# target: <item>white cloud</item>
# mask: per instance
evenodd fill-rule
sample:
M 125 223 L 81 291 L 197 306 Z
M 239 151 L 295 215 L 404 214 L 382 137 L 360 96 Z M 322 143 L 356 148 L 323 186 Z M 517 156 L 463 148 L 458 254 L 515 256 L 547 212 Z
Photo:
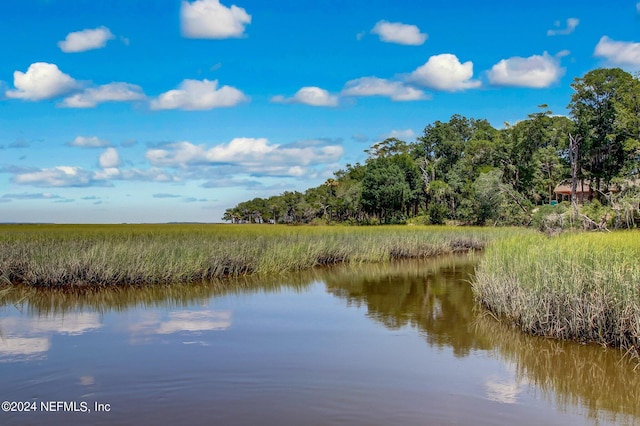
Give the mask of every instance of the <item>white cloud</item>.
M 427 40 L 427 34 L 421 33 L 419 28 L 414 25 L 409 25 L 401 23 L 393 23 L 382 20 L 382 21 L 377 22 L 371 32 L 378 35 L 381 41 L 406 45 L 421 45 Z
M 640 67 L 640 43 L 634 42 L 615 41 L 604 35 L 597 44 L 593 56 L 605 58 L 609 62 L 614 65 Z
M 568 35 L 574 32 L 576 28 L 580 24 L 580 20 L 576 18 L 568 18 L 566 21 L 566 28 L 560 30 L 560 22 L 556 20 L 555 25 L 556 29 L 550 29 L 546 32 L 548 36 L 563 35 Z
M 116 168 L 121 164 L 118 152 L 115 148 L 111 147 L 105 150 L 99 157 L 99 164 L 103 169 Z
M 160 182 L 176 182 L 180 181 L 180 178 L 162 169 L 155 167 L 148 169 L 132 169 L 120 170 L 117 175 L 111 178 L 116 178 L 123 180 L 145 181 Z M 119 169 L 108 169 L 108 171 L 115 170 Z
M 54 98 L 68 93 L 79 87 L 78 83 L 68 75 L 60 71 L 57 65 L 43 62 L 38 62 L 30 65 L 26 73 L 19 71 L 14 71 L 14 85 L 17 90 L 8 90 L 5 95 L 10 98 L 15 98 L 34 101 Z
M 97 104 L 105 102 L 122 102 L 142 100 L 147 98 L 139 86 L 132 84 L 120 82 L 115 82 L 92 88 L 88 88 L 81 92 L 66 98 L 61 102 L 60 106 L 72 108 L 92 108 L 97 106 Z
M 111 146 L 111 143 L 108 141 L 100 139 L 96 136 L 92 136 L 88 137 L 84 136 L 77 136 L 73 141 L 69 143 L 70 146 L 86 148 L 95 148 L 106 147 Z
M 551 56 L 545 51 L 542 55 L 533 55 L 527 58 L 515 57 L 504 59 L 494 65 L 488 73 L 489 80 L 492 84 L 500 86 L 510 86 L 536 88 L 545 88 L 556 82 L 561 78 L 565 71 L 560 65 L 558 58 Z
M 439 55 L 431 56 L 427 62 L 413 71 L 409 77 L 409 81 L 437 90 L 452 91 L 457 91 L 474 88 L 481 86 L 481 82 L 476 80 L 471 80 L 473 73 L 473 63 L 469 61 L 462 64 L 454 54 L 441 54 Z
M 247 96 L 237 89 L 227 85 L 218 88 L 218 80 L 210 81 L 206 79 L 201 81 L 188 79 L 181 82 L 177 89 L 171 90 L 162 94 L 156 99 L 152 100 L 150 106 L 154 110 L 178 109 L 189 110 L 206 110 L 221 107 L 230 107 L 249 100 Z
M 378 139 L 382 141 L 389 138 L 396 138 L 401 140 L 408 141 L 412 139 L 416 136 L 415 132 L 411 129 L 407 129 L 399 130 L 394 129 L 387 133 L 379 136 Z
M 284 145 L 272 144 L 265 138 L 236 138 L 228 143 L 209 147 L 202 145 L 195 145 L 189 142 L 179 142 L 168 144 L 163 147 L 147 150 L 146 157 L 153 166 L 162 167 L 178 167 L 184 169 L 197 166 L 211 166 L 215 165 L 232 167 L 231 173 L 245 173 L 265 175 L 299 176 L 307 172 L 305 167 L 321 164 L 333 163 L 341 157 L 344 151 L 341 145 L 328 145 L 312 141 L 310 142 Z
M 157 182 L 176 182 L 181 181 L 179 177 L 162 169 L 155 167 L 148 169 L 119 169 L 115 167 L 107 167 L 98 171 L 91 171 L 79 167 L 65 166 L 56 166 L 58 167 L 28 170 L 17 170 L 13 173 L 12 182 L 17 184 L 26 185 L 30 185 L 38 187 L 74 187 L 107 186 L 111 185 L 109 181 L 113 180 Z M 0 200 L 11 200 L 11 198 L 0 198 Z M 61 198 L 56 196 L 50 198 Z
M 102 26 L 94 29 L 85 29 L 81 31 L 72 32 L 67 35 L 64 41 L 58 42 L 58 45 L 61 50 L 66 53 L 70 53 L 81 52 L 89 50 L 98 49 L 105 47 L 107 42 L 115 37 L 107 27 Z
M 398 81 L 391 81 L 375 77 L 364 77 L 346 82 L 342 95 L 349 96 L 386 96 L 395 101 L 408 101 L 429 99 L 429 96 L 421 90 L 408 86 Z
M 251 23 L 251 16 L 243 8 L 232 5 L 230 8 L 220 4 L 219 0 L 197 0 L 192 3 L 183 0 L 181 6 L 181 27 L 183 36 L 190 38 L 214 39 L 235 38 L 243 36 L 246 25 Z
M 636 10 L 639 14 L 640 12 L 640 3 L 639 1 L 636 5 Z
M 57 166 L 57 167 L 25 172 L 14 175 L 12 182 L 19 184 L 27 184 L 39 187 L 72 187 L 89 186 L 95 183 L 91 172 L 78 167 L 64 166 Z
M 303 87 L 296 92 L 293 97 L 287 98 L 281 95 L 275 96 L 271 98 L 271 102 L 282 103 L 296 103 L 314 106 L 332 107 L 338 105 L 338 97 L 330 94 L 327 90 L 313 86 L 308 87 Z

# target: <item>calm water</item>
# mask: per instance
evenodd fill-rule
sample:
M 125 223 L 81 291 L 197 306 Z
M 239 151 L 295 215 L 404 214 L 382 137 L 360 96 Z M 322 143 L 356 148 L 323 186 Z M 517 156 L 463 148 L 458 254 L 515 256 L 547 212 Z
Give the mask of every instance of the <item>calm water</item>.
M 474 309 L 469 281 L 474 259 L 452 256 L 432 261 L 333 269 L 288 276 L 269 282 L 239 282 L 229 286 L 203 285 L 124 290 L 77 295 L 22 290 L 0 296 L 0 400 L 27 404 L 38 412 L 0 412 L 0 425 L 132 424 L 275 425 L 575 424 L 640 424 L 640 376 L 618 351 L 529 337 L 500 324 Z

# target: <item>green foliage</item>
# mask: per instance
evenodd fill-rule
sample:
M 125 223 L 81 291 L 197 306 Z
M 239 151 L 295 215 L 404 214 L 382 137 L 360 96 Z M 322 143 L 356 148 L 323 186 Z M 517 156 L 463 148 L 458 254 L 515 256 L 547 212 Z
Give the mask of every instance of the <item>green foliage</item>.
M 577 164 L 578 178 L 593 189 L 593 196 L 611 208 L 603 213 L 586 206 L 587 216 L 617 227 L 634 227 L 640 218 L 636 196 L 609 192 L 610 188 L 627 188 L 640 172 L 640 80 L 619 69 L 596 69 L 574 80 L 574 91 L 569 105 L 571 118 L 556 116 L 543 105 L 525 119 L 498 131 L 486 120 L 453 115 L 447 122 L 437 121 L 425 127 L 422 135 L 411 143 L 392 137 L 376 143 L 367 151 L 369 155 L 365 164 L 350 164 L 319 185 L 304 192 L 288 192 L 266 199 L 256 198 L 226 210 L 222 219 L 234 223 L 329 223 L 376 224 L 404 223 L 421 214 L 427 213 L 431 223 L 444 223 L 448 220 L 466 224 L 509 225 L 533 225 L 542 229 L 558 229 L 566 226 L 565 215 L 532 213 L 535 207 L 549 203 L 556 198 L 554 190 L 559 183 L 571 179 L 571 165 L 569 161 L 569 134 L 580 140 Z M 579 227 L 581 219 L 573 217 L 569 222 Z
M 490 172 L 481 174 L 475 181 L 473 186 L 474 192 L 474 199 L 477 213 L 476 220 L 476 224 L 483 225 L 488 221 L 495 222 L 499 216 L 499 209 L 504 201 L 504 196 L 501 191 L 500 187 L 501 181 L 501 172 L 495 170 Z
M 420 214 L 411 218 L 407 219 L 407 224 L 414 225 L 428 225 L 432 224 L 431 219 L 428 214 Z
M 539 206 L 536 208 L 532 215 L 532 226 L 541 231 L 549 233 L 554 233 L 560 230 L 568 228 L 571 224 L 570 219 L 570 205 L 566 202 L 554 205 L 547 204 Z
M 594 222 L 599 224 L 602 223 L 609 225 L 615 220 L 615 216 L 613 210 L 609 206 L 605 206 L 601 204 L 599 200 L 595 199 L 590 202 L 585 204 L 579 211 L 586 216 Z
M 437 225 L 444 224 L 448 214 L 449 210 L 447 206 L 443 204 L 435 202 L 432 202 L 429 206 L 427 211 L 429 222 L 427 223 Z
M 596 181 L 596 187 L 600 189 L 600 180 L 607 184 L 622 171 L 626 163 L 624 146 L 629 137 L 637 139 L 639 133 L 631 134 L 640 127 L 637 122 L 638 112 L 631 112 L 638 106 L 637 93 L 628 96 L 627 92 L 639 90 L 637 81 L 633 76 L 618 68 L 608 69 L 604 68 L 590 71 L 581 78 L 576 78 L 571 86 L 574 90 L 569 107 L 578 129 L 578 133 L 583 139 L 579 155 L 581 168 L 585 170 L 585 177 Z
M 408 201 L 410 189 L 405 180 L 405 176 L 402 170 L 397 165 L 392 163 L 385 157 L 380 157 L 368 163 L 362 185 L 362 201 L 363 207 L 366 212 L 377 216 L 380 222 L 384 223 L 389 215 L 393 212 L 401 209 L 404 204 Z

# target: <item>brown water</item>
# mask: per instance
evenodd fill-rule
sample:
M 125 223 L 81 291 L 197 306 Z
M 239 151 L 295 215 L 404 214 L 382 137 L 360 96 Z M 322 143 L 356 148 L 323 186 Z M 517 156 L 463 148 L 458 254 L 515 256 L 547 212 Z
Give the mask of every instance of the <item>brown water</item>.
M 247 280 L 228 285 L 190 285 L 94 292 L 82 295 L 20 289 L 0 294 L 0 400 L 13 402 L 14 411 L 0 412 L 0 425 L 125 424 L 281 425 L 570 424 L 640 424 L 640 373 L 618 351 L 526 336 L 491 319 L 474 308 L 469 280 L 475 260 L 465 257 L 447 257 L 432 261 L 336 268 L 258 281 Z

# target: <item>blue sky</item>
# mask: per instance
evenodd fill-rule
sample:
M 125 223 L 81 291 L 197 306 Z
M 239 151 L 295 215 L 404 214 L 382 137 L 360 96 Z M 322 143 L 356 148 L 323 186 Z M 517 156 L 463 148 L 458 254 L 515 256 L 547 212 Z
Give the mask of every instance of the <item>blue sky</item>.
M 392 135 L 411 142 L 434 120 L 448 120 L 452 114 L 488 119 L 496 128 L 525 118 L 544 102 L 556 114 L 567 114 L 572 79 L 598 67 L 617 66 L 634 73 L 640 69 L 640 5 L 637 1 L 540 1 L 532 3 L 508 1 L 421 1 L 189 0 L 5 0 L 0 3 L 2 54 L 0 65 L 0 222 L 117 223 L 121 222 L 220 221 L 224 210 L 244 200 L 317 186 L 347 164 L 365 160 L 367 147 Z

